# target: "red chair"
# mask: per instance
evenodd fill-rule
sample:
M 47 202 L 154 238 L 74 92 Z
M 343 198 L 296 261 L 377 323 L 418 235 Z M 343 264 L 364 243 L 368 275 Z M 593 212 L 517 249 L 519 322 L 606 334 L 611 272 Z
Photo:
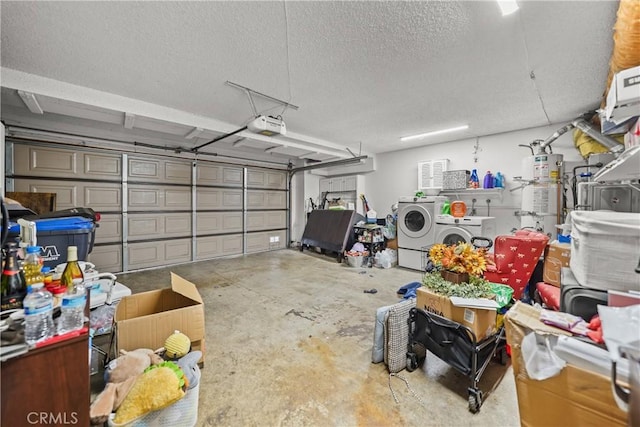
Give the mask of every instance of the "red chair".
M 536 289 L 541 301 L 545 307 L 552 310 L 559 311 L 560 309 L 560 303 L 561 291 L 560 287 L 550 284 L 543 282 L 538 282 L 536 285 Z
M 490 264 L 484 274 L 484 278 L 491 282 L 507 285 L 514 289 L 513 297 L 516 301 L 520 299 L 549 240 L 548 236 L 542 233 L 530 230 L 518 230 L 512 235 L 498 235 L 495 240 L 493 258 L 494 264 Z

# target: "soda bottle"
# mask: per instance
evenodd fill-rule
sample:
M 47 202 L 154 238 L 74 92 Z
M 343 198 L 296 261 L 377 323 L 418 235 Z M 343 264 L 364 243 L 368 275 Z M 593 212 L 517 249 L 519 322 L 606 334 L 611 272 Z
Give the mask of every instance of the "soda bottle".
M 83 327 L 85 318 L 84 314 L 86 302 L 86 297 L 85 288 L 82 279 L 74 279 L 72 286 L 66 291 L 62 298 L 61 313 L 58 323 L 58 334 L 61 334 L 79 329 Z
M 50 292 L 45 289 L 42 281 L 29 286 L 29 291 L 23 301 L 25 320 L 25 342 L 30 345 L 47 339 L 53 336 L 55 331 L 53 316 L 53 298 Z
M 69 290 L 73 290 L 74 279 L 80 279 L 81 283 L 84 279 L 84 275 L 78 261 L 77 250 L 77 246 L 69 246 L 67 252 L 67 260 L 65 268 L 61 276 L 61 285 L 65 286 Z
M 41 271 L 43 263 L 42 257 L 40 255 L 40 246 L 28 246 L 26 249 L 26 255 L 22 265 L 23 270 L 27 287 L 35 283 L 44 283 L 44 277 Z
M 0 310 L 5 310 L 22 308 L 24 299 L 27 292 L 26 284 L 24 275 L 18 264 L 17 255 L 18 247 L 16 243 L 12 242 L 7 244 L 6 249 L 6 255 L 5 264 L 2 272 L 1 281 L 1 295 Z

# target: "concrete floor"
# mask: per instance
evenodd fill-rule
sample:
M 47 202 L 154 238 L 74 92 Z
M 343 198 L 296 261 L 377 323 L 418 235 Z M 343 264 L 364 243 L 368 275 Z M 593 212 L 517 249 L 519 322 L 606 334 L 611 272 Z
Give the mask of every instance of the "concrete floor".
M 511 367 L 492 362 L 483 375 L 479 386 L 485 393 L 485 402 L 478 414 L 468 412 L 467 391 L 470 380 L 430 353 L 423 368 L 413 372 L 401 371 L 398 377 L 390 377 L 385 365 L 371 363 L 371 356 L 376 308 L 400 301 L 395 291 L 404 284 L 420 280 L 420 272 L 401 268 L 352 268 L 336 262 L 335 258 L 308 250 L 287 249 L 226 259 L 220 259 L 120 275 L 118 279 L 135 293 L 170 286 L 169 270 L 196 284 L 205 302 L 206 332 L 206 361 L 202 374 L 199 398 L 199 426 L 496 426 L 519 426 L 519 420 L 515 385 Z M 378 289 L 376 294 L 363 293 L 370 288 Z M 395 392 L 399 403 L 395 402 L 390 386 Z

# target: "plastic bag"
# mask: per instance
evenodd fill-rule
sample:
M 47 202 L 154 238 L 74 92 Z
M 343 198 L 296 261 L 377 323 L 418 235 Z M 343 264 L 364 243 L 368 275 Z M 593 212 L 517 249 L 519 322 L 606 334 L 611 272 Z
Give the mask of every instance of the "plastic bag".
M 385 248 L 385 250 L 381 252 L 377 252 L 381 255 L 378 261 L 381 268 L 391 268 L 391 256 L 387 250 Z
M 540 380 L 545 380 L 559 374 L 566 364 L 566 362 L 557 356 L 552 349 L 557 342 L 557 336 L 539 335 L 532 331 L 524 337 L 521 344 L 521 349 L 527 373 L 531 379 Z

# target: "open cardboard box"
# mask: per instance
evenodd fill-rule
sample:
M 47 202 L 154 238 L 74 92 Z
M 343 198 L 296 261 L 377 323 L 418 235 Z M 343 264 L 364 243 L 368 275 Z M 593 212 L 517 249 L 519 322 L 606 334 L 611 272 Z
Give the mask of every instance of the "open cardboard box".
M 496 319 L 497 313 L 495 308 L 478 308 L 455 306 L 449 297 L 437 294 L 425 287 L 419 287 L 416 292 L 417 296 L 416 307 L 425 311 L 434 313 L 459 323 L 467 327 L 475 334 L 477 342 L 492 334 L 496 328 Z
M 129 351 L 141 348 L 148 348 L 154 350 L 163 347 L 166 339 L 177 330 L 188 336 L 192 344 L 192 350 L 201 350 L 203 355 L 200 364 L 204 364 L 205 352 L 204 344 L 205 336 L 204 302 L 195 285 L 176 274 L 171 272 L 171 288 L 167 288 L 134 294 L 123 298 L 119 303 L 114 317 L 116 340 L 116 351 L 124 350 Z
M 611 378 L 567 364 L 558 375 L 541 381 L 531 379 L 527 374 L 521 349 L 521 343 L 524 336 L 533 331 L 539 334 L 570 335 L 566 332 L 543 323 L 539 319 L 541 309 L 517 301 L 505 316 L 505 326 L 507 341 L 511 348 L 513 371 L 515 378 L 521 426 L 627 426 L 627 413 L 621 410 L 614 401 Z

